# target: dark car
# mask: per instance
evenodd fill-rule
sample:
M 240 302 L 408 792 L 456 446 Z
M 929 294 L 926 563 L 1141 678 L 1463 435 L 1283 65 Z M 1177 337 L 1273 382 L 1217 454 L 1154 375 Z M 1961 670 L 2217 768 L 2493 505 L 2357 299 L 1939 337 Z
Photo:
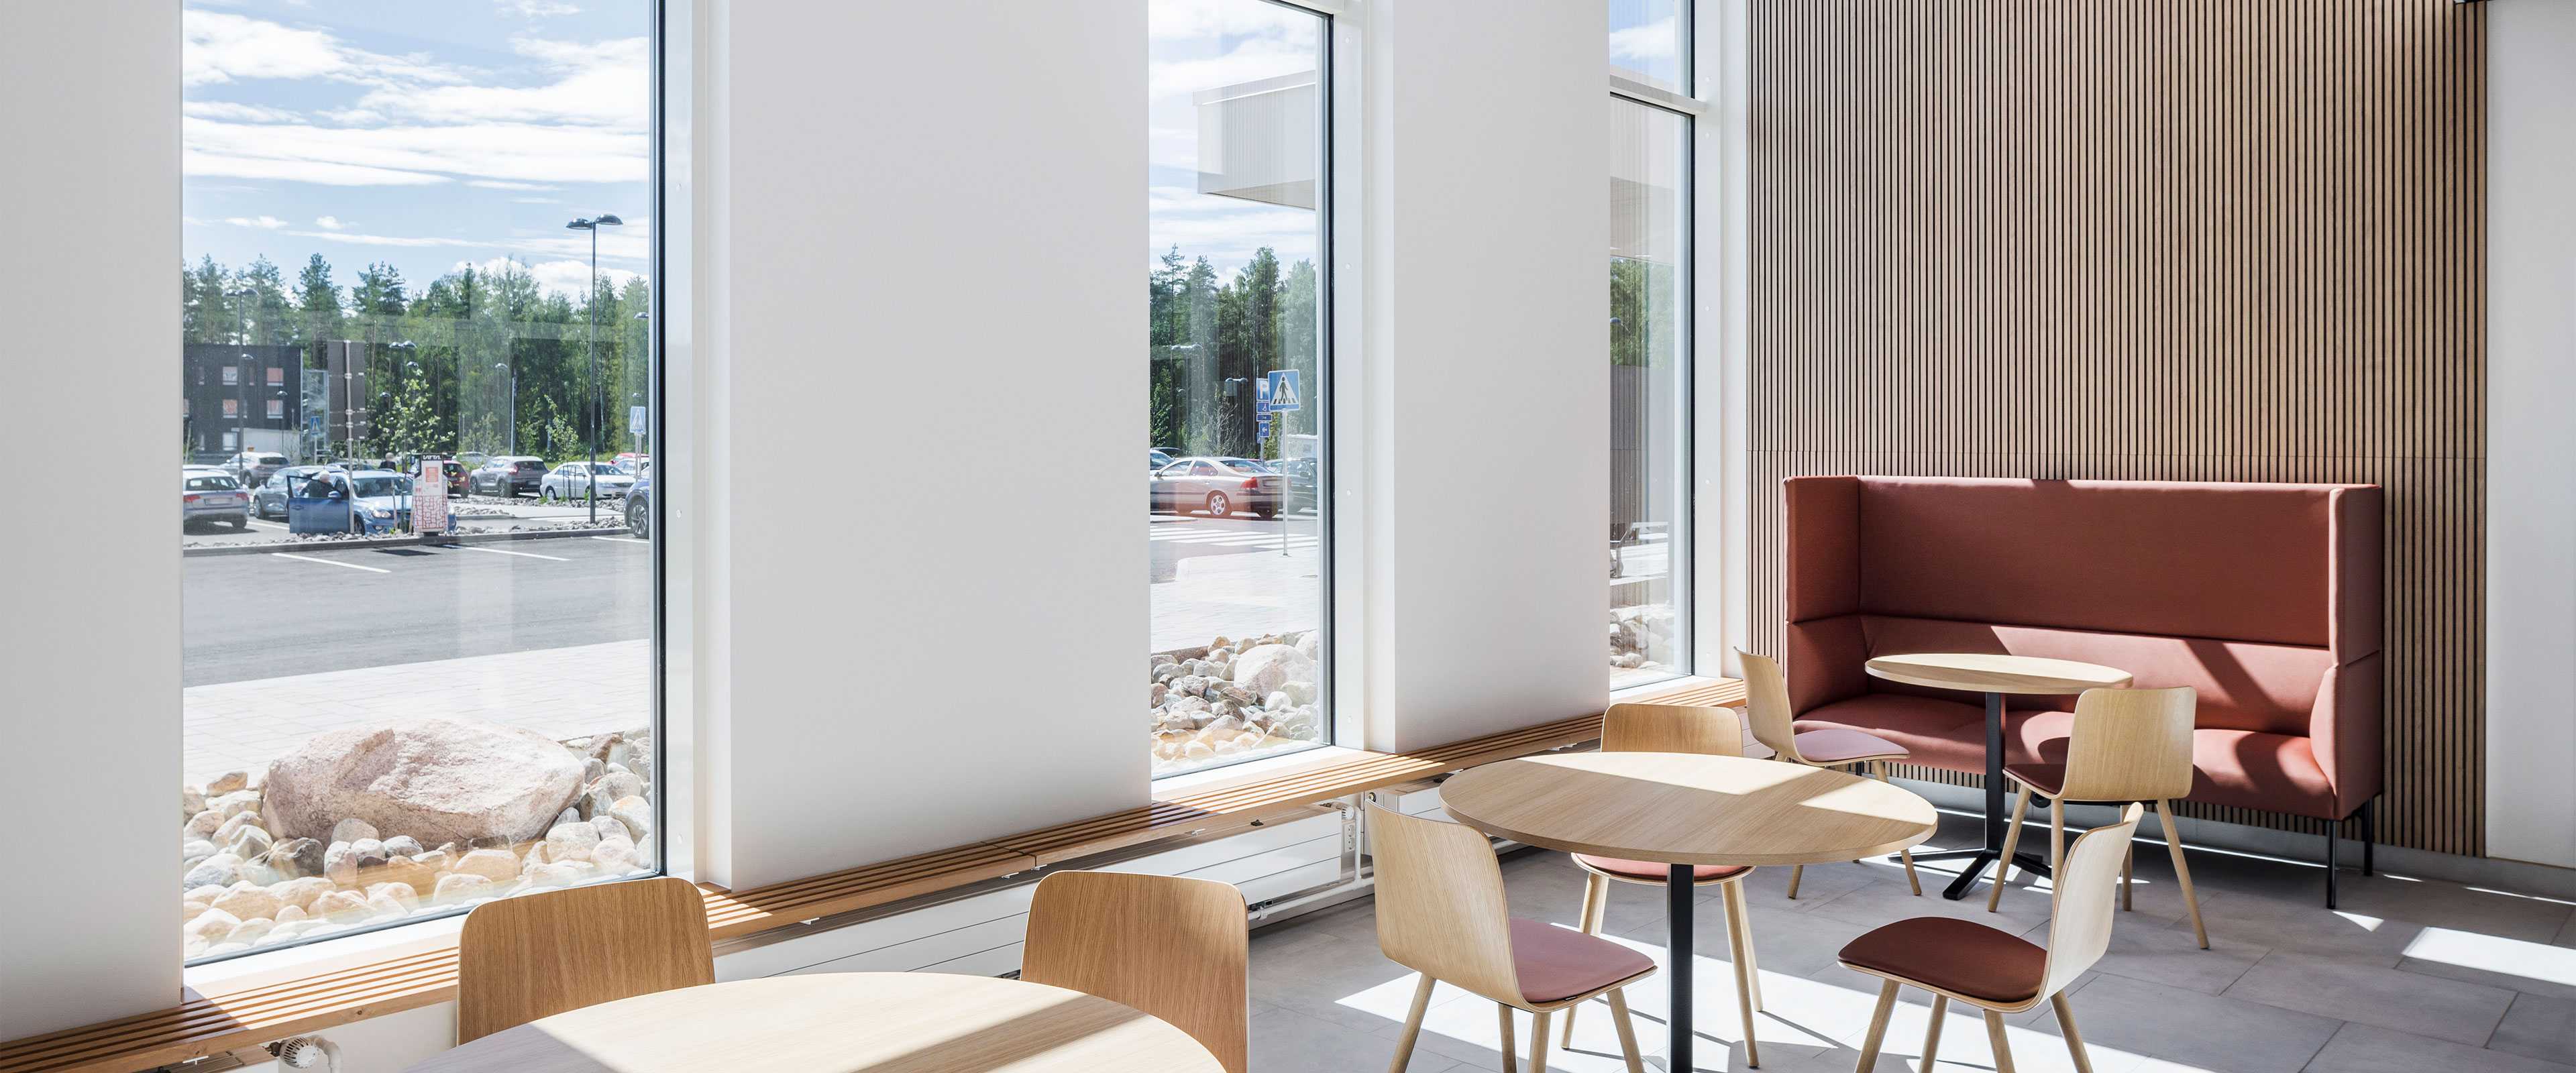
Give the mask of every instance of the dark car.
M 653 468 L 649 461 L 643 464 L 626 498 L 624 510 L 625 525 L 631 534 L 639 538 L 649 538 L 652 527 L 651 506 L 653 491 Z
M 1317 509 L 1318 503 L 1319 477 L 1319 459 L 1312 457 L 1283 459 L 1275 465 L 1288 478 L 1286 508 L 1290 511 Z
M 289 464 L 289 460 L 284 454 L 260 451 L 245 451 L 233 456 L 226 461 L 224 468 L 233 475 L 243 488 L 252 488 L 260 486 L 272 475 Z
M 467 493 L 471 495 L 488 495 L 507 498 L 522 494 L 533 495 L 539 492 L 548 467 L 542 459 L 531 456 L 501 456 L 492 459 L 468 475 Z
M 340 467 L 320 465 L 289 466 L 274 474 L 256 489 L 252 502 L 253 514 L 262 519 L 285 519 L 288 509 L 287 503 L 304 481 L 319 473 Z
M 1148 510 L 1167 510 L 1182 514 L 1197 509 L 1217 517 L 1231 516 L 1236 510 L 1248 509 L 1266 519 L 1281 512 L 1286 479 L 1258 460 L 1212 456 L 1182 458 L 1152 474 Z

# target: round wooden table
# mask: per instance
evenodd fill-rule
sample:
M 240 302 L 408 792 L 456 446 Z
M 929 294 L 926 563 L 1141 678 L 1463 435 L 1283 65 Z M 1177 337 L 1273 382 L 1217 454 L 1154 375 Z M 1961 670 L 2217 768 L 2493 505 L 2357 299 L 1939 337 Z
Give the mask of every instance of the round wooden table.
M 825 973 L 738 981 L 652 993 L 551 1016 L 470 1042 L 409 1068 L 411 1073 L 508 1070 L 517 1073 L 852 1073 L 1039 1073 L 1225 1073 L 1217 1058 L 1179 1028 L 1119 1003 L 1066 989 L 999 978 L 929 973 Z
M 1441 785 L 1442 804 L 1451 817 L 1483 832 L 1550 849 L 1672 865 L 1668 883 L 1669 1069 L 1692 1069 L 1692 917 L 1695 898 L 1693 867 L 1709 865 L 1787 865 L 1843 861 L 1894 853 L 1930 838 L 1938 819 L 1930 803 L 1907 790 L 1840 772 L 1751 758 L 1672 753 L 1614 752 L 1529 757 L 1490 764 L 1454 776 Z M 1755 1063 L 1752 996 L 1740 996 L 1749 1058 Z
M 1869 660 L 1865 669 L 1871 676 L 1912 685 L 1984 694 L 1986 719 L 1986 828 L 1984 845 L 1973 849 L 1936 851 L 1915 855 L 1918 862 L 1966 858 L 1969 862 L 1943 893 L 1946 899 L 1963 899 L 2001 854 L 2006 828 L 2003 732 L 2006 695 L 2076 695 L 2088 689 L 2127 687 L 2133 676 L 2114 668 L 2068 660 L 1980 653 L 1934 653 L 1884 656 Z M 2015 865 L 2036 874 L 2050 875 L 2049 862 L 2035 854 L 2016 853 Z

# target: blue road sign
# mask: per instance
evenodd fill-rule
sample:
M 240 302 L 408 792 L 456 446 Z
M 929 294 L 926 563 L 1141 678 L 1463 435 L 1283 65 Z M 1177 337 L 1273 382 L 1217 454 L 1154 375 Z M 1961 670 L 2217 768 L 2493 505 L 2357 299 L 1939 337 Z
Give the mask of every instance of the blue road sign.
M 1272 382 L 1266 378 L 1258 378 L 1253 381 L 1255 392 L 1255 411 L 1258 419 L 1265 422 L 1273 409 L 1272 400 Z
M 1265 390 L 1260 393 L 1266 400 L 1266 412 L 1287 412 L 1300 410 L 1302 394 L 1300 371 L 1293 369 L 1271 370 L 1264 382 Z

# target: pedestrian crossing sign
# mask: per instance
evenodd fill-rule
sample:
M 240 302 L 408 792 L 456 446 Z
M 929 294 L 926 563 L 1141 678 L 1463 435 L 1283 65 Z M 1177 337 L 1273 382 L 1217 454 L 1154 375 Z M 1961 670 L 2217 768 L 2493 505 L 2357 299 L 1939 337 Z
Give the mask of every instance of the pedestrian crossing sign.
M 1265 381 L 1266 390 L 1261 393 L 1266 396 L 1265 412 L 1273 413 L 1301 410 L 1301 377 L 1299 369 L 1270 370 Z

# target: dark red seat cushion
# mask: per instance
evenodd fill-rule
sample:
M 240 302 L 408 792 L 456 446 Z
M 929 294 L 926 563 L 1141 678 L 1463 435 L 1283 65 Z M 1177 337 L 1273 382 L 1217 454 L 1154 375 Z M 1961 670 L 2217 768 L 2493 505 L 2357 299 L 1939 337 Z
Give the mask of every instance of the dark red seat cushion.
M 2007 776 L 2034 789 L 2042 796 L 2055 798 L 2063 785 L 2066 765 L 2050 763 L 2030 763 L 2026 764 L 2007 764 L 2004 769 Z
M 1570 855 L 1580 865 L 1618 878 L 1641 882 L 1663 883 L 1669 881 L 1670 866 L 1664 863 L 1613 858 L 1578 853 Z M 1751 871 L 1749 866 L 1704 866 L 1694 866 L 1694 881 L 1704 883 L 1725 879 Z
M 1839 960 L 1848 965 L 1997 1005 L 2012 1005 L 2035 999 L 2045 976 L 2046 950 L 2011 934 L 1973 922 L 1944 917 L 1920 917 L 1882 926 L 1851 941 L 1840 951 Z
M 1980 707 L 1954 701 L 1891 693 L 1867 693 L 1809 710 L 1793 726 L 1800 733 L 1836 728 L 1863 731 L 1908 752 L 1911 762 L 1961 770 L 1983 770 L 1983 715 Z
M 1532 920 L 1514 918 L 1509 921 L 1513 958 L 1524 1000 L 1532 1004 L 1544 1004 L 1587 995 L 1655 968 L 1653 960 L 1643 953 L 1602 938 Z

